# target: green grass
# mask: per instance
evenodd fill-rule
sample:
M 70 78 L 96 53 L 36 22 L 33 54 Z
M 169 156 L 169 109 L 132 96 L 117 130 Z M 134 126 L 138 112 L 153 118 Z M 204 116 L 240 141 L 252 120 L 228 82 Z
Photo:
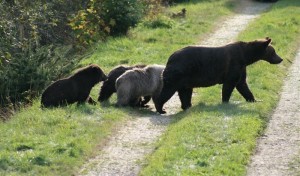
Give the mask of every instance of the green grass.
M 263 101 L 254 103 L 246 103 L 236 90 L 230 100 L 230 104 L 221 104 L 221 85 L 203 89 L 196 89 L 193 98 L 193 107 L 187 111 L 174 115 L 174 121 L 158 143 L 155 152 L 148 157 L 148 162 L 142 170 L 141 175 L 228 175 L 244 175 L 246 171 L 246 166 L 256 144 L 256 138 L 263 132 L 272 112 L 278 101 L 281 88 L 287 69 L 290 64 L 287 60 L 292 61 L 299 46 L 300 24 L 300 1 L 294 0 L 284 0 L 276 2 L 272 9 L 264 14 L 239 35 L 238 39 L 247 41 L 268 36 L 274 40 L 273 44 L 279 55 L 285 60 L 283 64 L 279 65 L 271 65 L 262 61 L 253 65 L 248 68 L 248 83 L 256 99 Z
M 87 157 L 87 154 L 91 154 L 93 149 L 97 147 L 97 141 L 103 140 L 111 131 L 113 124 L 123 120 L 126 115 L 122 112 L 114 108 L 109 108 L 101 109 L 95 106 L 87 105 L 78 106 L 74 105 L 64 108 L 58 108 L 47 110 L 42 110 L 39 103 L 35 103 L 32 107 L 23 109 L 12 118 L 9 122 L 0 124 L 0 175 L 63 175 L 71 175 L 76 167 L 80 166 Z
M 113 96 L 111 102 L 103 105 L 92 106 L 88 105 L 77 106 L 73 105 L 67 107 L 41 110 L 39 100 L 35 100 L 32 106 L 27 108 L 22 109 L 13 116 L 9 121 L 0 123 L 0 175 L 71 175 L 78 172 L 81 165 L 90 157 L 98 153 L 94 152 L 105 139 L 118 125 L 132 116 L 137 116 L 138 111 L 133 111 L 129 108 L 116 109 L 113 105 L 117 98 Z M 170 22 L 172 28 L 148 28 L 141 24 L 136 28 L 130 31 L 129 37 L 112 38 L 105 42 L 98 43 L 92 51 L 92 56 L 80 63 L 83 65 L 90 63 L 94 63 L 98 64 L 107 72 L 119 64 L 134 64 L 141 63 L 148 64 L 152 63 L 161 64 L 165 64 L 167 59 L 172 52 L 186 45 L 195 43 L 205 36 L 221 18 L 232 13 L 233 5 L 232 0 L 220 0 L 216 1 L 206 0 L 194 0 L 189 3 L 183 4 L 170 8 L 170 11 L 178 11 L 184 7 L 188 10 L 186 19 L 171 19 L 161 18 L 161 22 Z M 92 97 L 96 100 L 99 90 L 99 84 L 92 91 Z M 206 13 L 210 11 L 215 13 Z M 142 113 L 148 113 L 143 110 Z

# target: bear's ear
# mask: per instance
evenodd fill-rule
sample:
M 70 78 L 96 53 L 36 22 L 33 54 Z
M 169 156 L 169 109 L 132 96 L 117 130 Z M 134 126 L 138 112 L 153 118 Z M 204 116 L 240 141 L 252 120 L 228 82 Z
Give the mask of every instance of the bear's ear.
M 266 41 L 264 41 L 264 46 L 266 47 L 271 43 L 272 39 L 268 37 L 266 37 Z

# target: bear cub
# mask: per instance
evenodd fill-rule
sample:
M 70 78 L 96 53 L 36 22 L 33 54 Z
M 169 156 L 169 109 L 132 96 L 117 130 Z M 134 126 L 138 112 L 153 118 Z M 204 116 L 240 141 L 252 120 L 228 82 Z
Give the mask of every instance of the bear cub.
M 98 83 L 107 79 L 107 77 L 99 66 L 93 64 L 86 67 L 80 69 L 74 74 L 69 77 L 59 80 L 53 83 L 43 92 L 41 100 L 42 107 L 54 107 L 61 106 L 74 103 L 76 102 L 81 103 L 87 102 L 92 104 L 96 103 L 89 95 L 92 87 Z
M 112 70 L 109 73 L 106 81 L 104 81 L 100 91 L 99 94 L 98 101 L 101 102 L 107 101 L 112 95 L 112 94 L 116 92 L 115 83 L 117 79 L 118 78 L 124 73 L 129 70 L 131 70 L 137 68 L 143 68 L 147 66 L 145 65 L 140 65 L 128 66 L 122 65 L 116 67 Z M 138 106 L 145 107 L 147 103 L 151 100 L 151 96 L 145 96 L 144 99 L 139 101 L 137 105 Z
M 181 108 L 184 109 L 191 107 L 191 100 L 193 88 L 198 87 L 207 87 L 219 84 L 223 84 L 222 91 L 222 102 L 228 102 L 235 87 L 241 95 L 249 102 L 254 102 L 255 98 L 250 90 L 246 81 L 246 67 L 260 60 L 264 60 L 272 64 L 278 64 L 283 61 L 276 53 L 274 48 L 270 45 L 271 41 L 270 37 L 262 40 L 257 40 L 249 42 L 242 42 L 242 41 L 229 44 L 224 46 L 218 47 L 189 46 L 173 53 L 168 60 L 166 67 L 163 73 L 163 88 L 156 104 L 156 110 L 160 113 L 165 113 L 163 106 L 173 95 L 177 90 L 181 103 Z
M 163 85 L 162 86 L 163 83 L 161 77 L 162 71 L 164 70 L 165 66 L 159 65 L 151 65 L 144 68 L 137 68 L 130 70 L 127 71 L 123 74 L 116 80 L 117 100 L 117 105 L 120 106 L 132 106 L 132 107 L 139 103 L 141 97 L 144 96 L 148 96 L 152 97 L 154 104 L 155 104 Z

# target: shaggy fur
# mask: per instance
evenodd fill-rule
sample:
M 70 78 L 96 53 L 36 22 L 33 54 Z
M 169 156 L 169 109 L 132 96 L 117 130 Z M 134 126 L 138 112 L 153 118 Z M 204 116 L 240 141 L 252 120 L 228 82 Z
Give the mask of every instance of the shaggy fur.
M 186 109 L 190 107 L 193 88 L 198 87 L 208 87 L 217 84 L 223 84 L 222 93 L 222 102 L 228 102 L 234 88 L 236 88 L 239 92 L 247 101 L 251 102 L 255 101 L 254 97 L 247 84 L 246 79 L 246 67 L 260 60 L 264 60 L 272 64 L 279 64 L 282 60 L 276 53 L 273 47 L 270 45 L 271 39 L 267 38 L 266 39 L 249 42 L 238 42 L 219 47 L 190 46 L 177 51 L 170 56 L 163 74 L 163 83 L 164 85 L 159 98 L 156 104 L 156 108 L 159 113 L 164 113 L 163 108 L 164 103 L 170 99 L 177 90 L 178 92 L 182 109 Z
M 57 81 L 53 83 L 43 92 L 42 96 L 41 103 L 43 107 L 53 107 L 70 104 L 77 102 L 79 103 L 83 103 L 87 101 L 90 103 L 96 103 L 89 95 L 91 90 L 94 85 L 98 83 L 107 79 L 106 75 L 103 72 L 99 66 L 95 65 L 91 65 L 80 69 L 73 75 L 67 78 L 62 79 Z
M 131 70 L 135 68 L 143 68 L 147 66 L 145 65 L 137 65 L 133 66 L 119 66 L 110 71 L 108 75 L 108 79 L 107 80 L 103 82 L 103 84 L 99 93 L 98 101 L 101 102 L 107 101 L 112 95 L 112 94 L 116 92 L 115 83 L 118 77 L 120 76 L 128 70 Z M 137 105 L 138 107 L 139 105 L 143 107 L 151 100 L 151 96 L 146 96 L 142 101 L 141 99 Z
M 158 97 L 162 87 L 162 83 L 161 74 L 165 66 L 159 65 L 152 65 L 144 68 L 136 68 L 132 70 L 127 71 L 116 80 L 117 98 L 118 100 L 117 105 L 120 106 L 135 106 L 138 102 L 141 96 L 151 96 L 154 102 L 155 103 Z

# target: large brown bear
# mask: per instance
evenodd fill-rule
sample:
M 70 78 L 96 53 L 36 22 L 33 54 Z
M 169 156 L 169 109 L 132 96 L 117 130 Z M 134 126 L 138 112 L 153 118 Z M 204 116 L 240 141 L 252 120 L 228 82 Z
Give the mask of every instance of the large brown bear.
M 126 66 L 122 65 L 116 67 L 112 70 L 109 73 L 106 81 L 104 81 L 100 91 L 99 94 L 98 101 L 101 102 L 107 101 L 112 95 L 115 91 L 116 92 L 115 84 L 118 77 L 119 77 L 124 73 L 129 70 L 131 70 L 135 68 L 142 68 L 146 67 L 146 65 L 142 65 Z M 147 96 L 136 105 L 144 107 L 151 99 L 151 96 Z
M 144 68 L 137 68 L 130 70 L 127 71 L 123 74 L 116 80 L 117 100 L 117 105 L 120 106 L 136 106 L 142 96 L 151 96 L 155 104 L 163 85 L 161 84 L 163 83 L 161 77 L 162 71 L 164 70 L 165 66 L 159 65 L 151 65 Z
M 166 67 L 163 73 L 163 88 L 155 106 L 157 111 L 160 113 L 166 113 L 163 109 L 164 103 L 168 101 L 177 90 L 178 92 L 182 109 L 186 109 L 190 107 L 193 88 L 198 87 L 208 87 L 217 84 L 223 84 L 222 93 L 222 102 L 228 102 L 234 88 L 236 88 L 245 99 L 250 102 L 254 102 L 255 98 L 248 87 L 246 80 L 246 67 L 260 60 L 264 60 L 272 64 L 278 64 L 283 61 L 276 53 L 273 47 L 270 45 L 271 39 L 267 38 L 262 40 L 257 40 L 249 42 L 238 42 L 219 47 L 189 46 L 173 53 L 168 60 Z
M 107 79 L 107 77 L 99 66 L 93 64 L 86 67 L 80 69 L 73 75 L 67 78 L 61 79 L 53 83 L 43 92 L 42 96 L 41 103 L 43 107 L 53 107 L 70 104 L 77 102 L 79 103 L 83 103 L 87 101 L 90 103 L 96 103 L 89 95 L 91 90 L 94 85 L 98 83 Z

